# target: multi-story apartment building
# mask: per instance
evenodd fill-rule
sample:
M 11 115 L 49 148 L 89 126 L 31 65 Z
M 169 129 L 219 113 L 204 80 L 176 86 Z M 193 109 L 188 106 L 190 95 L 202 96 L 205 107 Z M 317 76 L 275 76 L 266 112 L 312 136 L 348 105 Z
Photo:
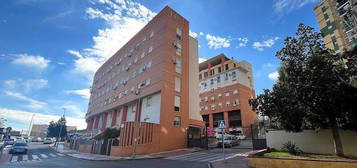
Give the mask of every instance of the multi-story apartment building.
M 236 62 L 235 60 L 227 58 L 224 54 L 221 54 L 199 64 L 199 78 L 200 86 L 199 90 L 200 96 L 200 112 L 207 127 L 212 127 L 217 128 L 217 120 L 226 120 L 228 131 L 234 131 L 237 133 L 249 134 L 249 129 L 241 129 L 243 128 L 247 128 L 257 120 L 257 115 L 251 108 L 247 100 L 255 97 L 255 93 L 253 81 L 252 69 L 251 64 L 246 61 Z
M 339 53 L 352 49 L 357 43 L 357 0 L 321 0 L 320 2 L 314 9 L 324 40 L 326 47 L 331 49 Z
M 33 124 L 30 132 L 30 136 L 39 137 L 46 137 L 47 135 L 47 131 L 48 125 L 46 124 Z
M 183 148 L 187 146 L 187 132 L 193 128 L 200 127 L 204 125 L 202 118 L 199 113 L 198 94 L 198 44 L 197 40 L 189 36 L 189 22 L 169 7 L 165 7 L 161 12 L 156 15 L 153 19 L 97 70 L 94 77 L 88 109 L 86 116 L 87 126 L 87 130 L 103 130 L 109 127 L 115 127 L 120 128 L 120 145 L 111 147 L 111 155 L 131 155 L 135 147 L 135 153 L 140 154 L 165 151 L 179 148 Z

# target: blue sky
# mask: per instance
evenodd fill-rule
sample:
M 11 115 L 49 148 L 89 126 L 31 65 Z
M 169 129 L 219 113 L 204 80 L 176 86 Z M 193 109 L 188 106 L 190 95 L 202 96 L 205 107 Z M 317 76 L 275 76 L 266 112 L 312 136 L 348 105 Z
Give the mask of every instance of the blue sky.
M 67 0 L 11 0 L 13 1 L 0 1 L 0 116 L 7 119 L 6 125 L 19 130 L 28 128 L 32 115 L 34 114 L 34 123 L 47 123 L 51 120 L 57 120 L 63 113 L 65 108 L 68 125 L 75 125 L 81 128 L 85 128 L 84 116 L 87 109 L 89 89 L 93 75 L 97 68 L 148 22 L 155 14 L 168 5 L 185 17 L 190 23 L 191 35 L 196 36 L 200 44 L 199 53 L 200 59 L 203 60 L 222 53 L 239 61 L 247 59 L 253 66 L 255 85 L 257 94 L 261 93 L 264 88 L 271 88 L 277 77 L 276 71 L 279 66 L 279 60 L 275 59 L 275 54 L 283 45 L 283 39 L 294 34 L 300 22 L 318 29 L 313 9 L 318 0 L 251 0 L 247 1 L 239 0 L 141 0 L 83 0 L 79 1 Z

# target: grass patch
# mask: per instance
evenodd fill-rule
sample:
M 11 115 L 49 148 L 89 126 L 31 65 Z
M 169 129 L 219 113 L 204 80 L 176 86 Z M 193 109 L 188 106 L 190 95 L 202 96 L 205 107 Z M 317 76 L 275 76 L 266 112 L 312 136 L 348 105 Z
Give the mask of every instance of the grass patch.
M 269 157 L 289 158 L 300 159 L 311 159 L 328 160 L 339 160 L 343 161 L 350 160 L 354 160 L 352 159 L 340 157 L 333 155 L 328 155 L 316 154 L 312 154 L 304 153 L 298 156 L 290 154 L 291 153 L 283 152 L 271 152 L 269 153 L 265 153 L 264 156 Z

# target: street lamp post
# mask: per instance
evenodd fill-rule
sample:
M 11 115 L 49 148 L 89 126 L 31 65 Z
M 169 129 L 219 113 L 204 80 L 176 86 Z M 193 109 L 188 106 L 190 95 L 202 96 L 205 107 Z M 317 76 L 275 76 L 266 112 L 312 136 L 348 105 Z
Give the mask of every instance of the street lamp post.
M 62 119 L 59 124 L 60 124 L 60 129 L 57 141 L 58 141 L 59 141 L 60 137 L 61 137 L 62 127 Z M 63 117 L 64 119 L 65 115 L 66 108 L 63 108 L 64 112 L 63 113 Z M 59 142 L 57 142 L 56 148 L 57 147 L 58 149 L 58 146 Z

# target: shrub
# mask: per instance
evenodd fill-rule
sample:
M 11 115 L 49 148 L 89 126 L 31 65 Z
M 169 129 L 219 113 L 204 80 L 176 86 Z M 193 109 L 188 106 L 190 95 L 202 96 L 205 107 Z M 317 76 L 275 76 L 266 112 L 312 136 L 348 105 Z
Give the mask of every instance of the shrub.
M 282 151 L 287 152 L 294 155 L 298 155 L 302 154 L 302 150 L 299 149 L 296 144 L 290 141 L 289 141 L 285 143 L 284 142 L 282 149 Z

